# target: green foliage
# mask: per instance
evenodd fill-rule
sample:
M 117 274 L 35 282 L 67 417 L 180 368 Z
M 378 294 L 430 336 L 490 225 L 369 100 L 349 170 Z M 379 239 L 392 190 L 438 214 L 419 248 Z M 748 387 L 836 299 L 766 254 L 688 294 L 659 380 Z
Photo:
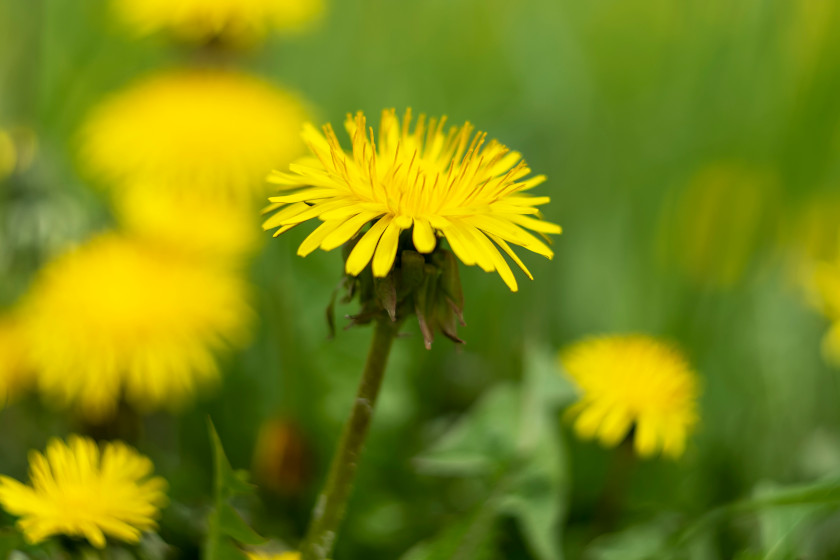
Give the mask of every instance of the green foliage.
M 248 473 L 244 471 L 237 471 L 232 468 L 226 456 L 219 437 L 211 421 L 208 420 L 209 435 L 211 440 L 215 473 L 213 489 L 213 509 L 208 516 L 207 525 L 207 532 L 203 556 L 205 560 L 247 560 L 247 557 L 236 544 L 255 545 L 263 544 L 265 540 L 248 525 L 230 503 L 233 498 L 251 495 L 255 492 L 255 487 L 248 482 Z
M 522 384 L 503 383 L 492 388 L 426 452 L 414 461 L 422 471 L 437 475 L 477 478 L 486 482 L 488 494 L 465 519 L 449 527 L 438 536 L 414 549 L 406 556 L 404 560 L 451 560 L 476 557 L 498 557 L 488 550 L 499 515 L 515 518 L 534 557 L 543 560 L 562 559 L 561 528 L 566 509 L 569 482 L 566 472 L 566 456 L 558 428 L 557 410 L 572 398 L 573 392 L 556 370 L 554 354 L 543 346 L 528 346 L 525 351 Z

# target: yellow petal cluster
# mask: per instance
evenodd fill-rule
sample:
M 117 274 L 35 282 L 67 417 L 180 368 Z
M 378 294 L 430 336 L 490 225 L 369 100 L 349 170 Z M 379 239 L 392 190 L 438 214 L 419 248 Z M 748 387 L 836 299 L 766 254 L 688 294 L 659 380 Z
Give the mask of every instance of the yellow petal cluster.
M 402 231 L 411 230 L 412 247 L 421 253 L 431 253 L 442 236 L 465 265 L 477 265 L 487 272 L 497 272 L 513 292 L 518 285 L 502 251 L 531 278 L 531 274 L 509 245 L 518 245 L 549 258 L 554 255 L 545 242 L 526 230 L 544 234 L 560 234 L 561 227 L 543 220 L 537 207 L 549 203 L 549 196 L 533 196 L 526 192 L 546 180 L 542 175 L 527 177 L 531 172 L 519 154 L 494 141 L 487 141 L 485 133 L 475 133 L 470 123 L 445 129 L 446 119 L 420 117 L 412 128 L 410 110 L 401 121 L 392 110 L 383 111 L 377 136 L 369 129 L 364 114 L 348 115 L 345 125 L 353 150 L 345 152 L 330 124 L 321 132 L 310 124 L 304 126 L 303 137 L 313 155 L 291 165 L 289 172 L 274 171 L 269 180 L 280 187 L 282 194 L 270 198 L 272 215 L 264 224 L 265 229 L 279 228 L 275 236 L 316 217 L 323 223 L 299 245 L 298 254 L 304 257 L 319 248 L 329 251 L 344 244 L 370 223 L 371 227 L 361 236 L 346 261 L 346 273 L 356 276 L 370 263 L 374 277 L 385 277 L 394 265 Z
M 249 552 L 247 555 L 250 560 L 300 560 L 301 556 L 299 552 L 284 552 L 276 554 L 257 552 Z
M 95 109 L 84 125 L 80 137 L 80 155 L 84 166 L 111 188 L 118 189 L 137 185 L 168 190 L 195 191 L 216 199 L 252 202 L 266 195 L 265 177 L 274 167 L 286 165 L 303 152 L 303 146 L 297 133 L 305 119 L 305 110 L 297 98 L 259 79 L 231 71 L 205 69 L 172 71 L 141 80 L 128 89 L 113 96 Z
M 682 354 L 671 345 L 645 335 L 591 337 L 572 345 L 561 352 L 561 362 L 568 374 L 581 391 L 580 399 L 570 410 L 576 432 L 583 439 L 598 439 L 606 446 L 616 446 L 633 431 L 634 446 L 640 456 L 650 456 L 660 451 L 665 455 L 676 458 L 684 452 L 688 436 L 698 421 L 697 401 L 699 393 L 697 377 Z
M 91 439 L 72 435 L 66 442 L 56 439 L 50 441 L 44 454 L 34 450 L 30 455 L 30 487 L 6 476 L 0 476 L 0 505 L 9 513 L 20 518 L 17 524 L 29 542 L 38 543 L 53 535 L 64 535 L 84 538 L 99 549 L 105 546 L 107 537 L 130 543 L 138 542 L 142 533 L 154 529 L 159 510 L 166 503 L 165 482 L 161 477 L 151 477 L 153 466 L 150 460 L 121 442 L 106 443 L 101 448 Z
M 42 269 L 24 303 L 24 327 L 39 388 L 48 396 L 62 404 L 75 406 L 82 414 L 94 419 L 104 418 L 113 411 L 121 398 L 142 410 L 166 406 L 177 406 L 193 395 L 198 388 L 216 380 L 218 371 L 215 353 L 231 342 L 244 342 L 251 313 L 246 301 L 246 286 L 238 277 L 115 234 L 102 234 L 76 250 L 59 257 Z
M 321 16 L 324 10 L 323 0 L 179 0 L 175 2 L 168 0 L 112 0 L 112 6 L 116 15 L 130 29 L 141 35 L 162 31 L 170 32 L 177 37 L 189 41 L 205 41 L 219 39 L 230 42 L 248 44 L 265 36 L 269 31 L 286 32 L 299 32 Z

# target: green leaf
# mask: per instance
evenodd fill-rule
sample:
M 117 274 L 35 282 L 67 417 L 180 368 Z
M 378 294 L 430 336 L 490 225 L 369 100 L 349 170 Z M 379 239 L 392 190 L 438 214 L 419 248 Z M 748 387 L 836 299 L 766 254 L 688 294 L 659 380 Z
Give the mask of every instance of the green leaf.
M 569 483 L 565 465 L 565 454 L 555 422 L 550 418 L 543 424 L 548 428 L 535 449 L 513 474 L 510 484 L 499 507 L 499 511 L 512 516 L 518 521 L 523 535 L 533 554 L 541 560 L 560 560 L 564 557 L 561 544 L 562 528 Z M 544 416 L 553 416 L 544 412 Z
M 415 459 L 416 466 L 421 470 L 431 474 L 465 476 L 490 473 L 507 464 L 515 457 L 516 441 L 518 433 L 516 420 L 519 415 L 520 405 L 520 397 L 514 385 L 506 383 L 495 387 L 488 392 L 449 430 L 444 434 L 432 448 Z
M 492 500 L 488 500 L 474 511 L 471 515 L 465 516 L 451 524 L 437 536 L 414 547 L 403 556 L 400 560 L 488 560 L 493 557 L 493 545 L 495 541 L 495 504 Z
M 251 545 L 257 545 L 265 543 L 265 539 L 256 533 L 241 517 L 233 507 L 228 504 L 222 504 L 219 510 L 219 527 L 222 533 L 240 543 Z
M 213 450 L 215 472 L 214 483 L 214 507 L 208 517 L 208 528 L 204 551 L 204 560 L 239 560 L 248 558 L 235 544 L 237 542 L 248 545 L 262 544 L 265 540 L 250 528 L 228 501 L 233 497 L 254 494 L 255 487 L 247 482 L 247 471 L 235 471 L 231 466 L 225 454 L 219 437 L 211 421 L 208 418 L 208 427 Z

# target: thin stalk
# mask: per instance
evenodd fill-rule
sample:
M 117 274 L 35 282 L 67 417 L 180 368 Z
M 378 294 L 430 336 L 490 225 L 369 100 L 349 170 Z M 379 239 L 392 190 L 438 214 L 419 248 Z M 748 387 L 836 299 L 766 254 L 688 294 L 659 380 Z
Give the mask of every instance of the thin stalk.
M 327 480 L 315 506 L 307 533 L 301 545 L 302 560 L 326 560 L 332 553 L 336 538 L 347 507 L 361 453 L 370 425 L 391 347 L 399 326 L 386 319 L 376 320 L 370 349 L 354 403 L 331 464 Z

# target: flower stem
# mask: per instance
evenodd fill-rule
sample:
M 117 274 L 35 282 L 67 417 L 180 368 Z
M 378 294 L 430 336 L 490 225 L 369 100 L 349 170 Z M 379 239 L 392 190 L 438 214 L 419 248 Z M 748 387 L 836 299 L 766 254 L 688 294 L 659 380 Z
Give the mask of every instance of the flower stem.
M 351 413 L 346 423 L 337 449 L 332 461 L 325 486 L 318 498 L 306 536 L 301 545 L 302 560 L 326 560 L 332 553 L 338 531 L 349 500 L 360 456 L 369 428 L 391 347 L 398 330 L 398 324 L 384 318 L 376 321 L 368 356 Z

